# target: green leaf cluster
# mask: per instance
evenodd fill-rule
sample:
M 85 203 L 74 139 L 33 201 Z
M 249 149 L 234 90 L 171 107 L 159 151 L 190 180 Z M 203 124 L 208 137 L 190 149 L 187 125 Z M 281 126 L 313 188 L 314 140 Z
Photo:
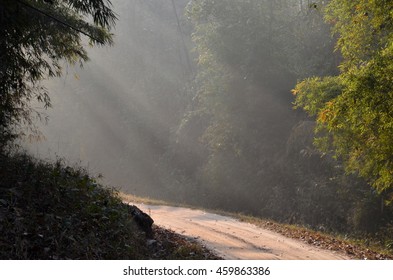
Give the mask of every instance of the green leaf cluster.
M 303 107 L 310 115 L 317 117 L 318 130 L 324 133 L 317 141 L 324 150 L 333 152 L 345 165 L 347 172 L 357 174 L 367 179 L 380 193 L 384 194 L 387 201 L 393 200 L 391 194 L 393 187 L 393 90 L 392 84 L 393 78 L 393 3 L 389 1 L 375 0 L 337 1 L 333 0 L 327 6 L 325 10 L 327 21 L 333 24 L 333 31 L 338 37 L 336 48 L 342 53 L 343 60 L 340 66 L 340 74 L 335 77 L 315 78 L 307 79 L 299 83 L 293 91 L 296 95 L 295 107 Z

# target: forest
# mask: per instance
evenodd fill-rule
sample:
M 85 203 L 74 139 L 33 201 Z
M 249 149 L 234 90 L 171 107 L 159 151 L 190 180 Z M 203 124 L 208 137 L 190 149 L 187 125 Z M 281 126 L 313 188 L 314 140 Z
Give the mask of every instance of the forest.
M 3 156 L 24 148 L 32 156 L 50 161 L 63 158 L 69 163 L 83 165 L 106 184 L 114 186 L 126 193 L 208 208 L 248 214 L 328 232 L 360 236 L 364 235 L 377 236 L 387 249 L 393 250 L 393 2 L 384 0 L 324 1 L 292 0 L 173 0 L 169 1 L 139 0 L 112 1 L 113 10 L 108 8 L 110 1 L 95 1 L 94 9 L 84 5 L 90 1 L 1 0 L 0 5 L 0 149 Z M 56 24 L 47 24 L 47 14 L 57 19 Z M 94 14 L 92 22 L 85 21 L 83 16 Z M 31 7 L 46 12 L 38 15 Z M 30 19 L 23 13 L 34 14 Z

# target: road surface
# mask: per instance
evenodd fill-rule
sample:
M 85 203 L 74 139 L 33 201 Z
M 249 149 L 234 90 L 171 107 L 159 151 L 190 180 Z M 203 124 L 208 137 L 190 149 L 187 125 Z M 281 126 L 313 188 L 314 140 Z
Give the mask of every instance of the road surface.
M 153 219 L 156 225 L 172 230 L 180 234 L 194 238 L 203 244 L 209 249 L 224 259 L 234 260 L 237 259 L 245 259 L 249 260 L 253 259 L 284 260 L 327 260 L 348 259 L 348 257 L 339 253 L 315 247 L 294 239 L 288 238 L 278 233 L 258 227 L 248 223 L 241 222 L 236 219 L 206 212 L 199 210 L 177 207 L 136 204 L 139 208 L 150 215 Z

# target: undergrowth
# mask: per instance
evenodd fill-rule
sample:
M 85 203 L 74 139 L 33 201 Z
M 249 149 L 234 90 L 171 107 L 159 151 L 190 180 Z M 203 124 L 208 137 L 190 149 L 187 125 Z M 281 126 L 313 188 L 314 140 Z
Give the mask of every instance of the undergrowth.
M 18 155 L 10 156 L 0 155 L 0 259 L 141 259 L 150 258 L 144 234 L 139 230 L 134 222 L 130 217 L 125 206 L 114 190 L 108 189 L 99 184 L 82 169 L 67 167 L 59 161 L 55 163 L 48 163 L 36 160 L 26 155 Z

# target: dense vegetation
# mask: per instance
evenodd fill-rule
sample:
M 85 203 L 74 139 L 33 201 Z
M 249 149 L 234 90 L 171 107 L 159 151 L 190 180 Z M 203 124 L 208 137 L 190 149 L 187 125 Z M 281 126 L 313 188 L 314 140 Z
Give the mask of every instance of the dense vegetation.
M 390 171 L 391 147 L 389 143 L 392 134 L 389 124 L 389 72 L 381 66 L 388 66 L 389 16 L 382 16 L 387 7 L 377 1 L 334 1 L 326 7 L 326 1 L 311 4 L 306 1 L 192 1 L 186 11 L 194 26 L 192 37 L 196 47 L 198 72 L 193 84 L 193 101 L 176 131 L 176 140 L 164 158 L 172 162 L 177 170 L 165 176 L 160 195 L 167 198 L 235 211 L 240 211 L 323 229 L 351 233 L 376 232 L 380 231 L 391 232 L 393 214 L 387 191 L 391 185 Z M 315 128 L 324 141 L 317 139 L 319 146 L 332 144 L 334 149 L 317 150 L 313 144 Z M 295 87 L 296 100 L 291 99 L 290 92 L 297 81 L 311 76 L 332 76 L 324 79 L 310 78 Z M 293 101 L 298 108 L 304 107 L 311 117 L 290 108 Z M 360 19 L 365 32 L 353 32 L 355 28 L 359 29 L 359 16 L 367 14 Z M 353 99 L 344 98 L 344 93 L 351 94 Z M 369 183 L 378 187 L 377 192 Z M 327 24 L 323 19 L 327 12 Z M 374 89 L 381 90 L 376 96 Z M 336 34 L 331 36 L 331 27 Z M 313 115 L 318 115 L 316 124 Z M 362 73 L 358 78 L 356 70 Z
M 392 35 L 393 27 L 392 21 L 393 3 L 386 1 L 331 1 L 325 8 L 326 20 L 333 24 L 333 31 L 338 37 L 336 48 L 341 51 L 343 58 L 339 66 L 340 74 L 332 77 L 310 78 L 298 84 L 294 92 L 297 96 L 296 103 L 298 107 L 302 107 L 311 115 L 317 118 L 317 129 L 321 135 L 316 141 L 320 149 L 325 152 L 331 152 L 344 163 L 347 172 L 357 174 L 365 178 L 387 202 L 393 201 L 393 117 L 392 108 L 393 92 L 391 83 L 392 71 L 393 39 Z
M 2 1 L 1 5 L 0 63 L 1 81 L 0 146 L 2 150 L 34 119 L 32 103 L 35 98 L 47 107 L 53 99 L 57 104 L 58 116 L 53 118 L 55 125 L 54 134 L 69 146 L 67 157 L 76 152 L 81 160 L 89 160 L 104 173 L 110 182 L 121 186 L 124 191 L 152 197 L 262 216 L 285 222 L 302 224 L 318 229 L 372 237 L 391 250 L 393 218 L 392 193 L 392 170 L 391 53 L 392 45 L 391 2 L 372 0 L 341 1 L 267 0 L 203 0 L 166 2 L 151 0 L 118 1 L 116 5 L 121 24 L 116 30 L 114 57 L 91 52 L 94 57 L 90 71 L 78 71 L 77 80 L 86 81 L 86 88 L 74 80 L 66 97 L 52 96 L 41 86 L 41 79 L 61 75 L 61 63 L 86 62 L 87 56 L 79 30 L 86 33 L 94 45 L 111 45 L 114 15 L 109 8 L 109 1 Z M 20 2 L 31 4 L 62 20 L 52 21 L 42 14 L 34 12 Z M 60 21 L 68 22 L 80 30 L 70 29 Z M 82 15 L 91 15 L 93 19 L 84 23 Z M 62 87 L 52 86 L 56 93 Z M 96 3 L 91 10 L 87 3 Z M 60 143 L 51 142 L 52 148 Z
M 0 190 L 1 194 L 0 217 L 1 246 L 0 259 L 134 259 L 149 258 L 144 234 L 130 217 L 126 207 L 112 190 L 107 189 L 100 185 L 83 170 L 67 167 L 59 162 L 52 164 L 37 161 L 22 155 L 7 157 L 2 155 L 0 163 Z

